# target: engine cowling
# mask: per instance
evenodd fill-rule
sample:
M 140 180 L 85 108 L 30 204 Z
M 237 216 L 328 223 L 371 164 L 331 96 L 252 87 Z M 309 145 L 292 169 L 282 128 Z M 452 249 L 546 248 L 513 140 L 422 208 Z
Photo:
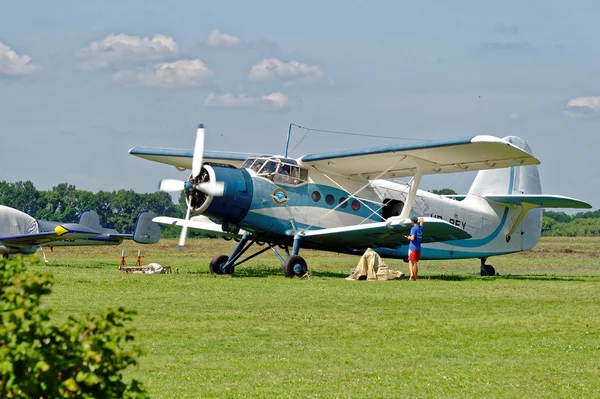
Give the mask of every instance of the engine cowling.
M 204 164 L 199 175 L 192 181 L 194 185 L 201 183 L 216 182 L 220 182 L 224 183 L 224 191 L 223 196 L 215 197 L 194 189 L 189 190 L 186 195 L 189 204 L 192 209 L 206 216 L 224 221 L 223 225 L 229 224 L 238 225 L 244 218 L 250 209 L 252 201 L 253 189 L 252 180 L 248 172 L 231 166 L 221 165 L 214 165 Z

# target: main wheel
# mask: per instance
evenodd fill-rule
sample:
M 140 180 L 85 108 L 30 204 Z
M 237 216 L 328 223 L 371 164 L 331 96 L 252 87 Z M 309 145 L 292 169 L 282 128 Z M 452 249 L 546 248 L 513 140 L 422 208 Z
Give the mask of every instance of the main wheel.
M 295 276 L 302 277 L 307 271 L 307 264 L 305 260 L 301 257 L 297 255 L 293 255 L 288 257 L 283 264 L 283 268 L 284 276 L 288 278 L 292 278 Z
M 484 271 L 483 269 L 480 275 L 485 276 L 496 276 L 495 269 L 492 265 L 487 265 L 487 264 L 483 266 Z
M 215 274 L 225 274 L 223 273 L 231 274 L 221 268 L 221 266 L 225 264 L 228 261 L 229 257 L 228 255 L 217 255 L 212 259 L 210 263 L 209 268 L 210 273 Z

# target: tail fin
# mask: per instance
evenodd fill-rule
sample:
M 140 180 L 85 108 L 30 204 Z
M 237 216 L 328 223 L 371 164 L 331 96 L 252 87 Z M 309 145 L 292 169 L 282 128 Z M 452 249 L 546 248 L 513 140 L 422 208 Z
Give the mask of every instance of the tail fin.
M 139 214 L 137 218 L 136 223 L 133 234 L 133 241 L 144 244 L 150 244 L 157 243 L 160 239 L 161 235 L 161 231 L 160 226 L 156 223 L 151 220 L 156 217 L 155 213 L 151 211 L 144 211 Z
M 541 184 L 538 169 L 536 165 L 525 166 L 479 171 L 469 191 L 469 195 L 486 196 L 500 195 L 503 196 L 530 194 L 528 195 L 541 194 Z M 519 232 L 521 249 L 528 249 L 534 247 L 537 243 L 541 235 L 542 220 L 543 212 L 541 208 L 531 210 L 525 214 L 523 218 L 517 226 L 517 231 L 513 232 L 513 236 Z M 532 150 L 524 140 L 516 136 L 509 136 L 502 138 L 532 155 Z
M 541 186 L 538 169 L 536 165 L 525 166 L 479 171 L 470 189 L 468 194 L 480 196 L 487 195 L 541 194 Z M 533 153 L 531 149 L 524 140 L 516 136 L 508 136 L 503 138 L 505 140 L 533 155 Z
M 117 230 L 102 227 L 100 223 L 99 216 L 96 211 L 92 210 L 85 210 L 81 212 L 79 218 L 78 223 L 100 233 L 105 234 L 118 234 Z

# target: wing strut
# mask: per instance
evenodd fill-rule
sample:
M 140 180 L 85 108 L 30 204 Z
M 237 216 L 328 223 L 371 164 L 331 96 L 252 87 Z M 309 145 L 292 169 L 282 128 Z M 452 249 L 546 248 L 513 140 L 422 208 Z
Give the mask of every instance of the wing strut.
M 539 204 L 534 204 L 525 202 L 521 202 L 521 211 L 519 215 L 510 230 L 506 236 L 506 242 L 510 242 L 511 238 L 511 236 L 527 213 L 529 211 L 533 209 L 541 207 L 541 205 Z
M 420 184 L 421 179 L 424 174 L 424 170 L 418 164 L 414 176 L 410 183 L 409 182 L 410 187 L 407 200 L 399 217 L 399 219 L 407 219 L 409 216 L 412 209 L 415 196 Z

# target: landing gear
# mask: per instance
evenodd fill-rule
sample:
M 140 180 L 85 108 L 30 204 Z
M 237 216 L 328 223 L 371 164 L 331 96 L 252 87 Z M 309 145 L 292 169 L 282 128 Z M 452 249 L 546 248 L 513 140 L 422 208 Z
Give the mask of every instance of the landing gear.
M 301 277 L 305 275 L 308 269 L 306 261 L 300 256 L 296 255 L 291 255 L 284 261 L 283 266 L 283 271 L 286 278 L 292 278 L 295 276 Z
M 233 274 L 233 268 L 231 265 L 227 265 L 227 261 L 229 260 L 229 256 L 225 255 L 216 255 L 211 261 L 209 267 L 210 273 L 215 274 Z
M 495 268 L 491 265 L 484 264 L 486 263 L 487 257 L 482 257 L 484 258 L 480 258 L 481 263 L 480 270 L 480 275 L 483 276 L 494 276 L 496 275 Z
M 271 249 L 282 263 L 285 277 L 304 276 L 307 271 L 307 265 L 305 260 L 298 255 L 299 245 L 298 240 L 294 240 L 294 251 L 291 256 L 286 245 L 278 245 L 280 249 L 284 250 L 288 259 L 284 259 L 279 253 L 275 245 L 266 240 L 260 241 L 253 237 L 251 233 L 247 232 L 239 239 L 233 238 L 239 242 L 230 256 L 226 255 L 217 255 L 211 261 L 209 267 L 210 273 L 215 274 L 233 274 L 235 267 Z M 244 258 L 241 257 L 254 244 L 265 247 L 259 250 L 253 254 Z

